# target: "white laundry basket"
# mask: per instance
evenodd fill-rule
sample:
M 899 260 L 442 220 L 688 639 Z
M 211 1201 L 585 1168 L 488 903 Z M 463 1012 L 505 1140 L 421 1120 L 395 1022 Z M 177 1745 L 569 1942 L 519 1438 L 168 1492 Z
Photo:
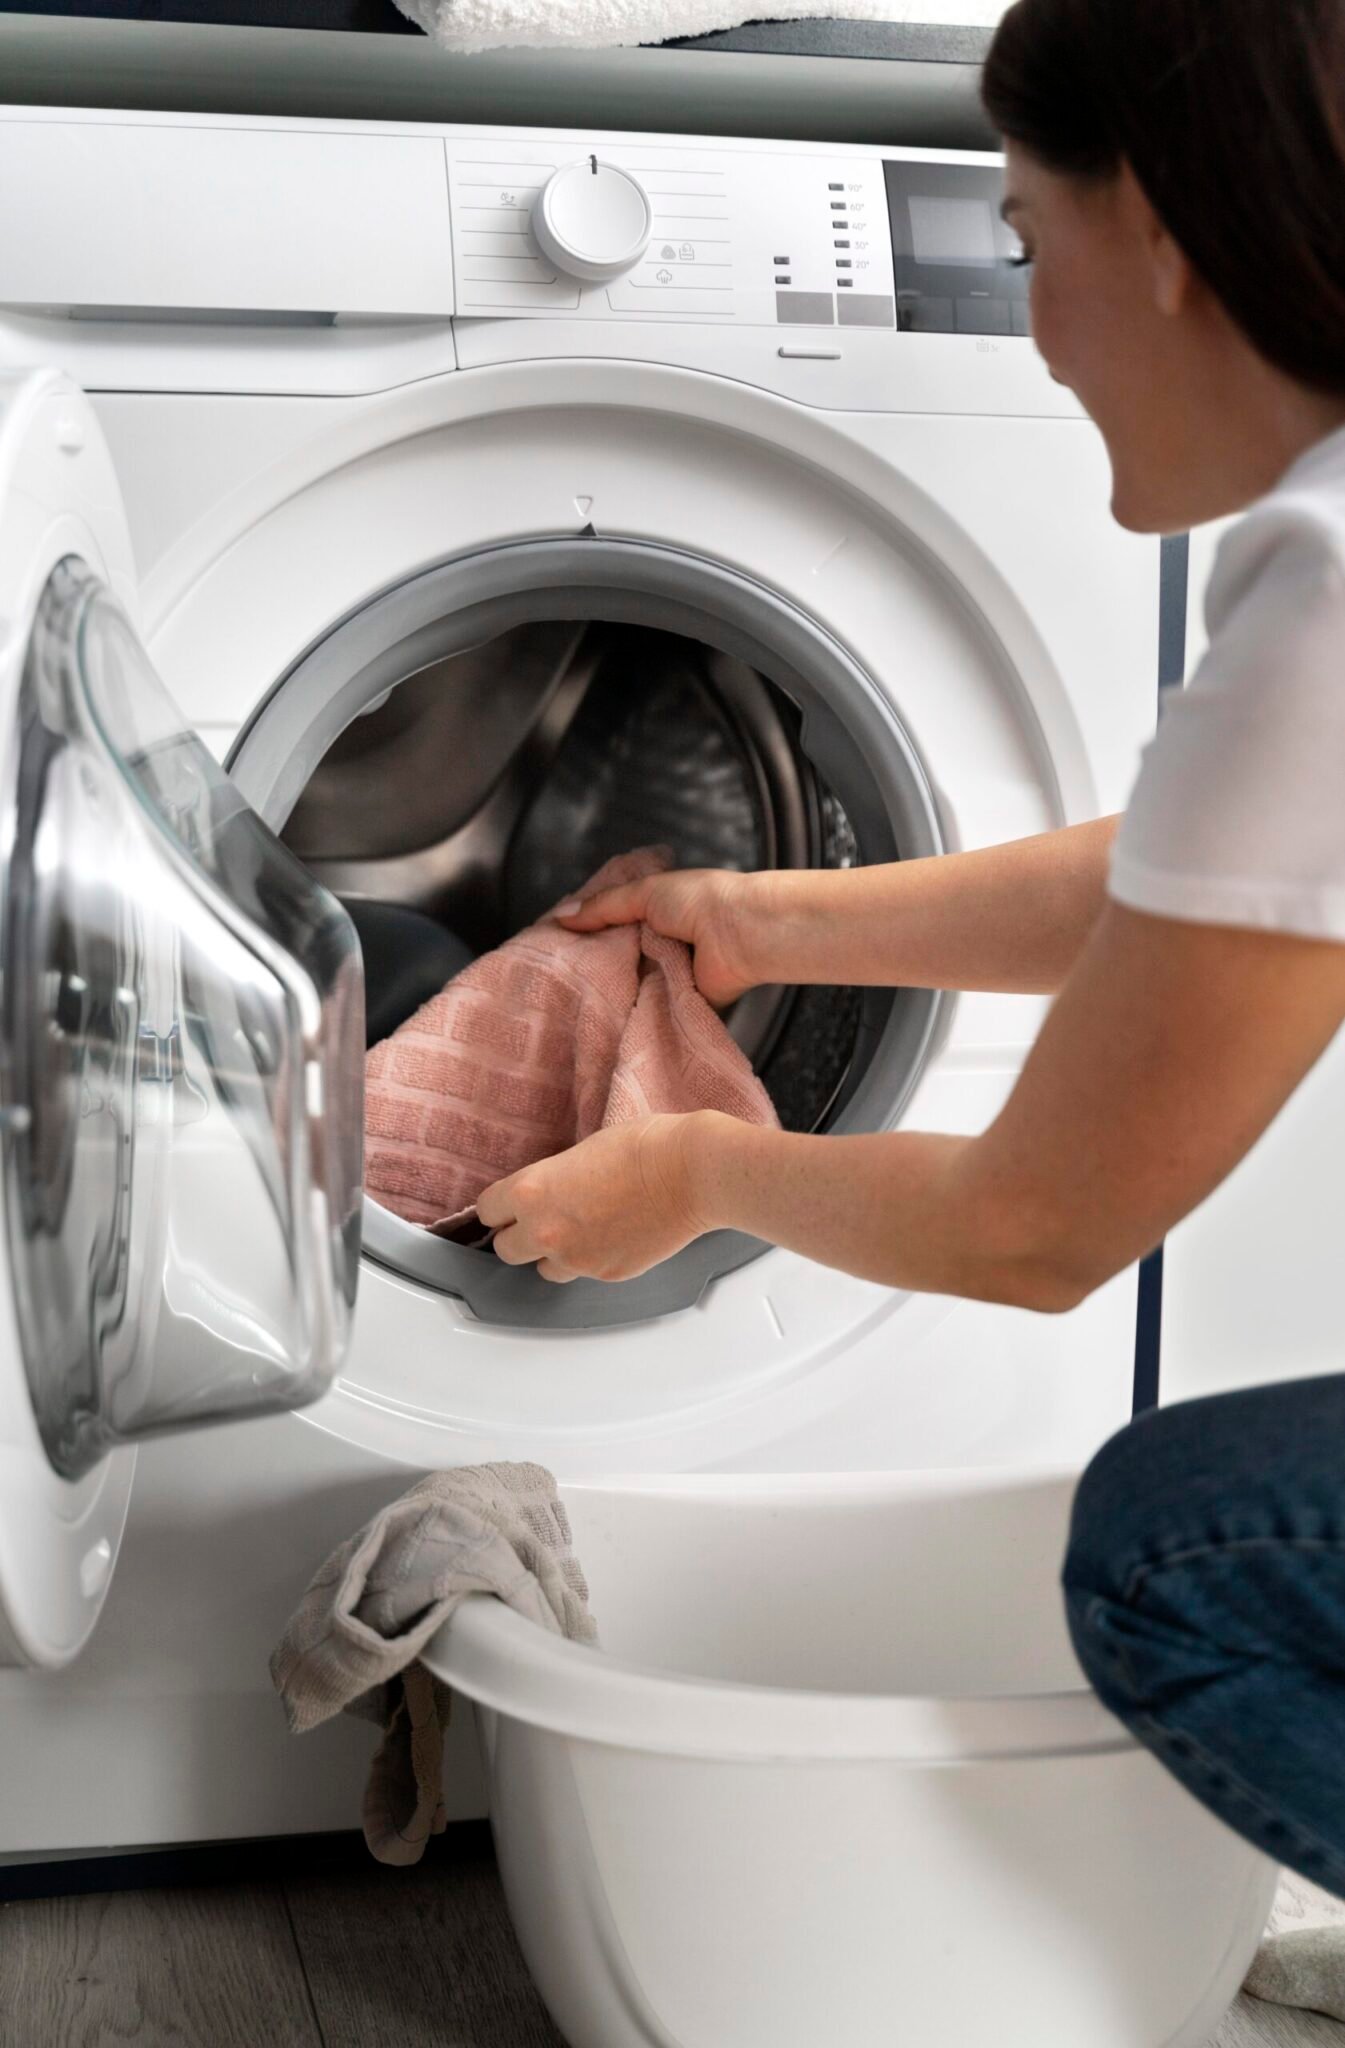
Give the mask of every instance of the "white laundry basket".
M 703 1476 L 564 1489 L 603 1644 L 601 1651 L 554 1639 L 492 1600 L 467 1602 L 426 1660 L 478 1709 L 504 1886 L 528 1965 L 571 2048 L 1007 2048 L 1201 2048 L 1235 1994 L 1270 1910 L 1276 1868 L 1192 1800 L 1095 1700 L 1071 1652 L 1058 1584 L 1074 1480 L 1069 1474 L 941 1473 L 779 1479 Z

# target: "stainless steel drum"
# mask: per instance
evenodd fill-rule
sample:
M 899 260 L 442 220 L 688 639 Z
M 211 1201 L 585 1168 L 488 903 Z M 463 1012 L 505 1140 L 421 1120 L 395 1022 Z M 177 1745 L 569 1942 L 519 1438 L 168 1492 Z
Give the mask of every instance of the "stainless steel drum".
M 526 625 L 435 663 L 400 685 L 335 739 L 294 808 L 283 836 L 294 852 L 352 908 L 365 936 L 370 1008 L 382 1036 L 446 979 L 441 931 L 477 953 L 497 945 L 584 883 L 610 857 L 643 843 L 667 845 L 678 865 L 751 869 L 851 865 L 857 848 L 843 808 L 797 749 L 797 713 L 747 664 L 677 635 L 633 626 L 545 622 Z M 851 991 L 764 989 L 735 1004 L 728 1024 L 772 1091 L 786 1127 L 812 1130 L 824 1119 L 851 1057 L 859 1003 Z M 360 912 L 368 905 L 405 907 L 431 922 Z M 389 1009 L 387 976 L 393 972 L 404 996 Z

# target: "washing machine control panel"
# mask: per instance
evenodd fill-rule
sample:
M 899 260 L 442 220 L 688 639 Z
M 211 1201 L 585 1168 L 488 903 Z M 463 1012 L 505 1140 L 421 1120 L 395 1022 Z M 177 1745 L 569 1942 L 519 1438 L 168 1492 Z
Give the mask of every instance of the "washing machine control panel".
M 1029 331 L 1027 273 L 1015 267 L 1017 237 L 999 216 L 1002 174 L 995 162 L 968 154 L 831 154 L 814 146 L 665 144 L 628 137 L 590 139 L 582 154 L 571 141 L 511 136 L 495 141 L 476 137 L 447 140 L 457 311 L 463 317 L 551 315 L 809 327 L 839 327 L 1026 337 Z
M 984 152 L 527 128 L 467 127 L 12 109 L 0 123 L 0 187 L 25 191 L 25 207 L 0 223 L 0 341 L 15 364 L 56 358 L 93 388 L 343 395 L 497 362 L 597 355 L 706 371 L 830 407 L 1077 416 L 1078 403 L 1049 377 L 1028 340 L 1028 272 L 1014 267 L 1017 240 L 1000 217 L 1002 162 Z
M 468 138 L 447 141 L 458 317 L 562 315 L 895 329 L 898 324 L 887 194 L 882 157 L 668 145 L 619 139 L 581 153 L 563 141 L 526 142 L 514 136 L 503 145 Z

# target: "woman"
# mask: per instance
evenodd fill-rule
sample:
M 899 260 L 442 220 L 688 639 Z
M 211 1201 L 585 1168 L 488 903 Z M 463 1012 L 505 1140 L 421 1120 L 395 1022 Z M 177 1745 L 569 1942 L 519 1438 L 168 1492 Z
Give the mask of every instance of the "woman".
M 1073 389 L 1102 432 L 1112 460 L 1114 517 L 1129 530 L 1160 534 L 1246 510 L 1223 540 L 1208 601 L 1211 649 L 1150 745 L 1126 816 L 983 851 L 846 873 L 672 873 L 573 905 L 573 930 L 642 918 L 689 943 L 702 992 L 719 1005 L 756 983 L 862 983 L 1058 993 L 1008 1106 L 984 1135 L 807 1136 L 750 1128 L 714 1113 L 629 1124 L 500 1182 L 480 1199 L 500 1256 L 554 1279 L 631 1277 L 714 1226 L 743 1230 L 880 1283 L 1063 1311 L 1152 1247 L 1225 1178 L 1285 1103 L 1345 1020 L 1345 0 L 1018 0 L 994 39 L 982 92 L 1008 153 L 1004 206 L 1031 264 L 1034 338 L 1054 377 Z M 1076 1650 L 1102 1698 L 1200 1799 L 1271 1855 L 1345 1897 L 1345 1375 L 1255 1389 L 1147 1414 L 1105 1445 L 1080 1482 L 1064 1579 Z

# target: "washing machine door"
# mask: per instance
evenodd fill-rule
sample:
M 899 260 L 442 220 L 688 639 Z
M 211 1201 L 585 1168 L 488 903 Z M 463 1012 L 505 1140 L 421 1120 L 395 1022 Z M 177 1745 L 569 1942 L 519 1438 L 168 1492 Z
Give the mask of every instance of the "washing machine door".
M 63 376 L 0 377 L 0 1316 L 0 1661 L 59 1664 L 76 1654 L 96 1620 L 116 1559 L 139 1438 L 303 1405 L 328 1386 L 346 1345 L 359 1267 L 364 998 L 359 951 L 349 920 L 254 814 L 173 705 L 136 636 L 131 552 L 111 461 L 89 404 Z

